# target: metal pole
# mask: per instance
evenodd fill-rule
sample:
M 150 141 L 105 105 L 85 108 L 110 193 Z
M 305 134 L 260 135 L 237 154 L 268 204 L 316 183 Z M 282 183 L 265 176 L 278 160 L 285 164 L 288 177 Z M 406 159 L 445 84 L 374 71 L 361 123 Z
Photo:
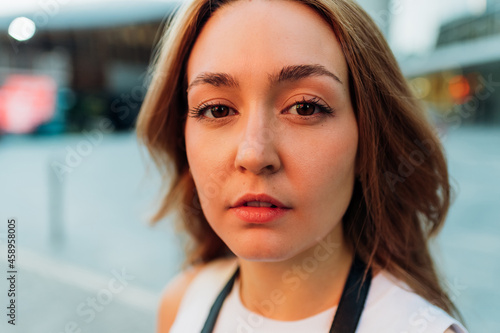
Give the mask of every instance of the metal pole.
M 64 220 L 64 199 L 63 192 L 64 182 L 66 179 L 63 174 L 57 174 L 57 170 L 55 170 L 49 160 L 48 175 L 49 217 L 49 237 L 51 244 L 57 246 L 62 245 L 65 239 Z

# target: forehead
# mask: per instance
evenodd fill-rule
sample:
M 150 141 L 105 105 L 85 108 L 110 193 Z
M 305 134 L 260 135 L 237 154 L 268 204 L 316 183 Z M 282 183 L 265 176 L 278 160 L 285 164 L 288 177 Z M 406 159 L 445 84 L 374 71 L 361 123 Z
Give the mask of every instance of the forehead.
M 193 47 L 188 61 L 187 74 L 189 83 L 197 75 L 202 72 L 223 72 L 246 78 L 252 78 L 260 74 L 268 75 L 285 66 L 296 65 L 319 64 L 336 74 L 342 81 L 347 82 L 347 66 L 340 46 L 332 29 L 319 14 L 305 5 L 294 1 L 272 0 L 240 0 L 228 4 L 217 10 L 208 21 L 200 33 Z

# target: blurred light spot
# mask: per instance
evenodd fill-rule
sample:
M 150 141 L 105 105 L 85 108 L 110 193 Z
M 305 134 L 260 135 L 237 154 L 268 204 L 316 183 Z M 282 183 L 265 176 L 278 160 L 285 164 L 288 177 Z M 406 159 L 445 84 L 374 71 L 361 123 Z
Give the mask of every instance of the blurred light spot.
M 9 35 L 13 38 L 19 41 L 25 41 L 33 37 L 35 33 L 36 29 L 35 23 L 31 20 L 25 17 L 19 17 L 14 19 L 9 26 L 8 31 Z
M 448 87 L 450 95 L 451 95 L 454 100 L 460 103 L 466 102 L 465 101 L 465 100 L 469 95 L 471 88 L 469 83 L 467 79 L 462 75 L 458 75 L 450 79 Z
M 54 116 L 56 105 L 57 83 L 51 76 L 10 74 L 6 79 L 3 86 L 0 87 L 0 130 L 5 132 L 18 134 L 27 133 L 34 131 L 36 127 L 50 120 Z
M 413 79 L 412 79 L 410 83 L 412 88 L 415 95 L 418 99 L 422 99 L 426 98 L 429 94 L 431 89 L 431 85 L 430 80 L 424 77 L 418 77 Z

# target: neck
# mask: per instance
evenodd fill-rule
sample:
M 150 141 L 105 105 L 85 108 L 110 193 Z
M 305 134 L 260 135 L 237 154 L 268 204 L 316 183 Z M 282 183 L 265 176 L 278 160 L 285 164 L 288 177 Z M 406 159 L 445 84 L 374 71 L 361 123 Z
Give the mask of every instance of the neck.
M 342 236 L 335 237 L 331 234 L 306 251 L 288 260 L 276 262 L 259 262 L 240 259 L 240 292 L 242 303 L 251 311 L 272 319 L 288 321 L 303 319 L 324 311 L 338 304 L 349 272 L 353 257 L 353 253 L 344 241 Z M 335 246 L 331 246 L 333 236 Z

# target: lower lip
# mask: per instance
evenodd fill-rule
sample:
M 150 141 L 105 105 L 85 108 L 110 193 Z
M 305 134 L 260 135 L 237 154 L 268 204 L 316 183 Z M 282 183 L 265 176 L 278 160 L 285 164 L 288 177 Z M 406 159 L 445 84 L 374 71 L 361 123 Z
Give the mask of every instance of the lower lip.
M 290 209 L 288 208 L 278 208 L 262 207 L 258 207 L 239 206 L 230 209 L 237 217 L 246 222 L 251 223 L 260 223 L 258 224 L 268 223 L 278 219 L 285 215 Z

